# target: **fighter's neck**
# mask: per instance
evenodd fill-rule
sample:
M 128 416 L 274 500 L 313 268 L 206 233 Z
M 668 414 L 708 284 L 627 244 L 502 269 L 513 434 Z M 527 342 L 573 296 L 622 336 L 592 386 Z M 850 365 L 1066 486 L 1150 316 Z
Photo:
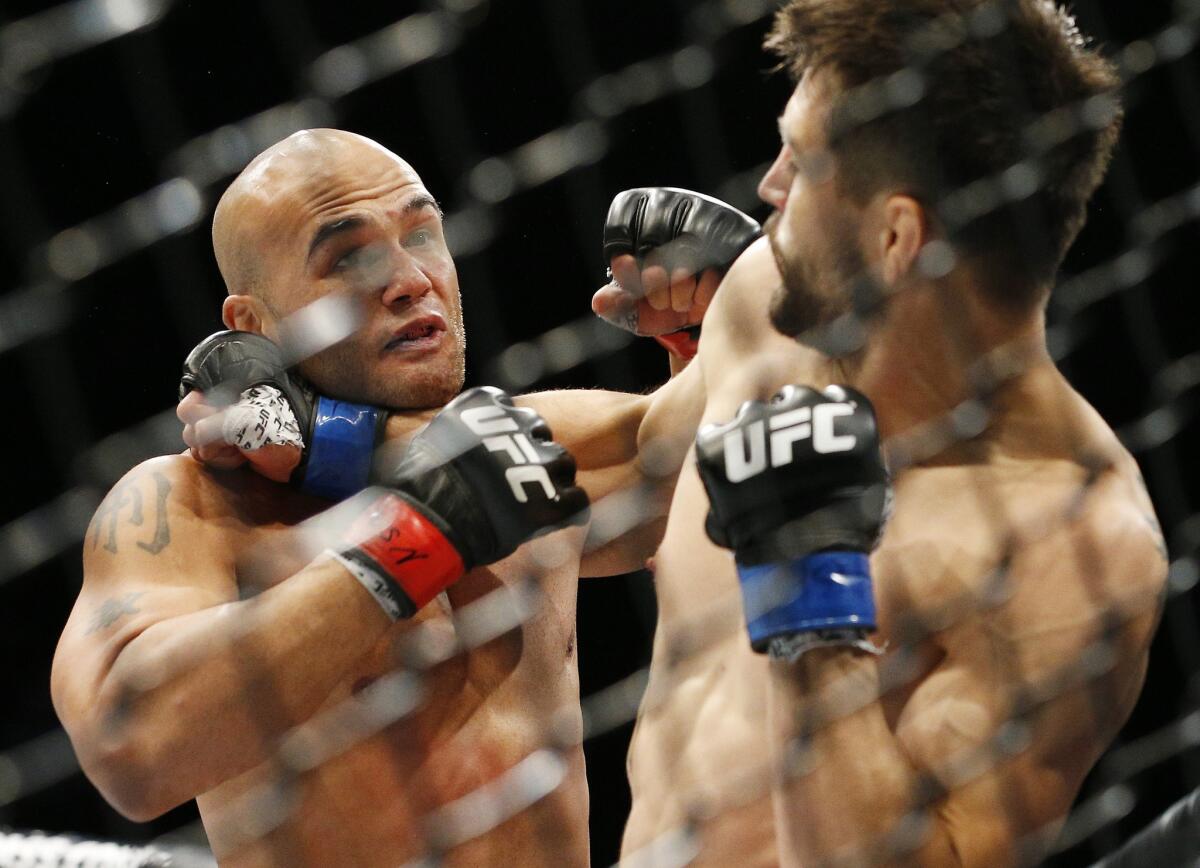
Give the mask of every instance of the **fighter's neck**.
M 1006 314 L 981 304 L 960 305 L 953 312 L 931 291 L 904 304 L 891 305 L 885 315 L 871 327 L 864 348 L 852 359 L 834 363 L 837 375 L 830 380 L 855 386 L 873 401 L 882 436 L 899 444 L 950 432 L 966 439 L 1000 431 L 1011 417 L 1022 414 L 1021 402 L 1008 400 L 1010 394 L 1021 389 L 1031 372 L 1053 366 L 1046 346 L 1044 318 L 1040 310 L 1024 315 Z

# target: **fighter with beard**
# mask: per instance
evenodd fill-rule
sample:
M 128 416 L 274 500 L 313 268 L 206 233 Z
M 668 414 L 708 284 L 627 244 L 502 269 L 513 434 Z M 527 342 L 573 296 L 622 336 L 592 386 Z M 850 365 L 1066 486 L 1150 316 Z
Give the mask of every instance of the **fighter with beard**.
M 1081 226 L 1120 126 L 1111 67 L 1086 45 L 1070 19 L 1050 2 L 794 0 L 782 8 L 769 41 L 798 82 L 779 123 L 783 145 L 759 192 L 774 211 L 769 236 L 737 260 L 708 311 L 698 355 L 687 373 L 703 379 L 705 428 L 680 477 L 655 565 L 659 615 L 650 680 L 628 759 L 634 802 L 623 849 L 634 864 L 884 864 L 985 865 L 1035 862 L 1060 823 L 1084 775 L 1129 712 L 1140 688 L 1166 570 L 1161 537 L 1134 463 L 1098 415 L 1066 383 L 1046 351 L 1043 312 L 1059 263 Z M 1028 120 L 1090 102 L 1108 121 L 1082 125 L 1039 154 L 1037 187 L 1013 209 L 987 210 L 971 222 L 952 222 L 938 205 L 963 185 L 1000 174 L 1026 157 Z M 596 312 L 641 330 L 676 301 L 670 281 L 641 269 L 638 256 L 620 251 L 611 264 L 619 283 L 596 294 Z M 928 60 L 921 100 L 849 125 L 846 108 L 872 84 L 905 70 L 914 39 L 946 28 L 966 35 Z M 890 481 L 893 506 L 885 528 L 882 490 Z
M 1046 350 L 1044 308 L 1063 256 L 1084 222 L 1087 202 L 1102 177 L 1120 124 L 1114 69 L 1084 42 L 1068 15 L 1048 0 L 996 3 L 949 0 L 792 0 L 780 10 L 767 43 L 797 82 L 779 122 L 782 148 L 758 190 L 773 212 L 767 234 L 732 266 L 707 313 L 697 359 L 707 396 L 697 446 L 680 476 L 655 566 L 659 614 L 650 679 L 628 758 L 633 801 L 623 852 L 637 864 L 765 865 L 892 864 L 992 866 L 1036 863 L 1052 841 L 1086 773 L 1126 719 L 1140 691 L 1167 571 L 1162 538 L 1136 464 L 1102 419 L 1068 384 Z M 1039 183 L 1009 206 L 955 220 L 954 193 L 1017 165 L 1035 171 Z M 1029 122 L 1085 104 L 1103 112 L 1029 156 Z M 864 117 L 854 106 L 902 73 L 918 74 L 922 97 Z M 914 46 L 943 35 L 918 72 L 905 69 Z M 631 280 L 626 301 L 649 311 Z

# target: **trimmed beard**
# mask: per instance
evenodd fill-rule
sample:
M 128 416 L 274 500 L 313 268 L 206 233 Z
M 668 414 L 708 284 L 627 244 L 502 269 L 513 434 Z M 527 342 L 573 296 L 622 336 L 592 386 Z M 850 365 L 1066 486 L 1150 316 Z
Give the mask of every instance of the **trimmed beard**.
M 777 212 L 766 222 L 765 230 L 783 282 L 771 299 L 769 313 L 771 323 L 780 332 L 833 357 L 850 355 L 860 349 L 865 336 L 863 326 L 882 298 L 878 284 L 870 275 L 860 250 L 845 237 L 838 238 L 832 254 L 833 267 L 822 271 L 813 257 L 788 257 L 777 243 L 775 231 L 780 220 Z

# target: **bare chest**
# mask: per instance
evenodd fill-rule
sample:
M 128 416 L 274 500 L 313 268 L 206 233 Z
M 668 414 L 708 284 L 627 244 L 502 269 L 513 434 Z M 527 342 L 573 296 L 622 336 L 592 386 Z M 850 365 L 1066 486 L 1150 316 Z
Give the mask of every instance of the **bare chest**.
M 386 676 L 404 673 L 420 681 L 423 699 L 408 721 L 435 739 L 442 730 L 455 728 L 490 703 L 516 703 L 536 709 L 542 696 L 548 706 L 577 694 L 575 643 L 575 604 L 582 530 L 569 529 L 524 545 L 516 554 L 496 564 L 471 571 L 411 619 L 396 622 L 358 662 L 330 697 L 329 705 L 355 695 Z M 254 596 L 296 574 L 324 549 L 337 546 L 339 516 L 329 517 L 330 526 L 313 527 L 313 522 L 262 525 L 249 531 L 239 552 L 238 573 L 243 596 Z
M 263 841 L 245 842 L 238 835 L 236 806 L 272 781 L 272 768 L 262 766 L 202 797 L 201 806 L 213 844 L 238 855 L 229 864 L 378 864 L 374 857 L 345 855 L 365 848 L 374 852 L 415 856 L 427 821 L 479 787 L 499 786 L 545 748 L 551 724 L 580 726 L 574 626 L 577 574 L 583 531 L 572 529 L 525 545 L 517 554 L 486 569 L 473 570 L 409 621 L 398 622 L 346 672 L 314 717 L 298 728 L 303 743 L 321 746 L 320 761 L 297 782 L 293 814 Z M 260 593 L 289 578 L 308 563 L 315 544 L 301 525 L 266 525 L 248 531 L 237 560 L 244 596 Z M 581 756 L 563 753 L 562 785 L 544 809 L 572 815 L 552 846 L 561 850 L 586 852 L 585 816 L 586 794 Z M 469 847 L 523 850 L 535 846 L 530 830 L 510 824 L 472 839 Z

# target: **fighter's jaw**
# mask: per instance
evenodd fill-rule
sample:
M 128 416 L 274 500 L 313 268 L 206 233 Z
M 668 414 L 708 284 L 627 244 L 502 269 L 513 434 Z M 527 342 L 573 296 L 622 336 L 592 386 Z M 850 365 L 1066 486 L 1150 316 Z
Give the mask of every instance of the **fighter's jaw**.
M 382 356 L 367 375 L 368 387 L 377 397 L 374 402 L 397 410 L 410 410 L 436 408 L 445 404 L 461 391 L 465 375 L 464 360 L 461 341 L 448 331 L 439 333 L 433 346 L 427 349 L 418 348 L 393 351 Z
M 782 334 L 788 337 L 794 338 L 816 325 L 815 316 L 805 316 L 797 307 L 785 286 L 780 286 L 776 291 L 771 300 L 769 310 L 769 319 L 773 327 Z

